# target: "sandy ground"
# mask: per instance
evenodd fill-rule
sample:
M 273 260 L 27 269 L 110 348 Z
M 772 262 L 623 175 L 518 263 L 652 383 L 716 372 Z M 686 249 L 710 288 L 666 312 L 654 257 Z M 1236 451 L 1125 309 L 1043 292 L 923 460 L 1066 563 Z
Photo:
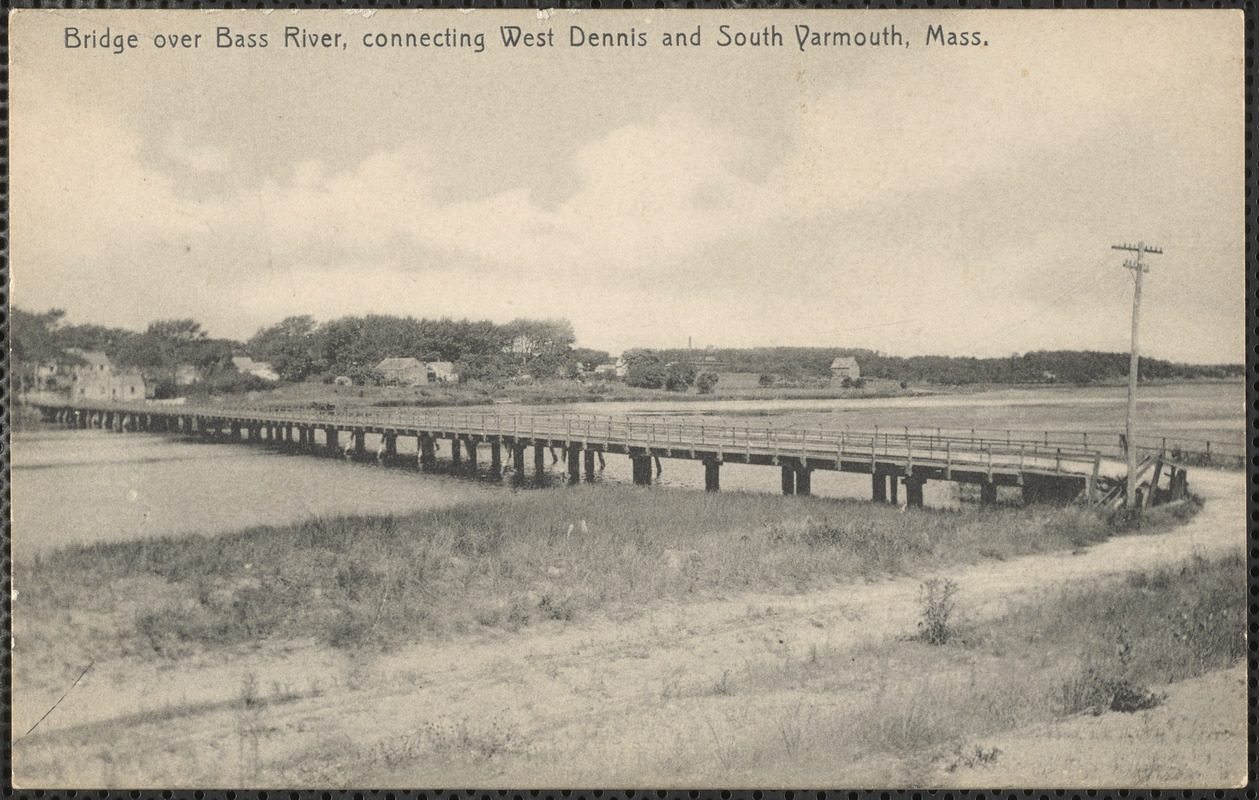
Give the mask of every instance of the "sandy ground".
M 494 786 L 881 785 L 1241 785 L 1246 777 L 1245 675 L 1241 667 L 1170 687 L 1166 705 L 1140 714 L 1079 718 L 983 740 L 979 746 L 1000 748 L 1003 757 L 989 765 L 912 764 L 874 751 L 844 762 L 828 757 L 827 742 L 844 736 L 836 726 L 878 682 L 878 671 L 859 658 L 865 647 L 915 630 L 917 589 L 925 573 L 794 596 L 745 595 L 638 611 L 632 618 L 601 617 L 421 644 L 385 654 L 339 652 L 307 642 L 278 642 L 173 661 L 123 659 L 96 664 L 33 733 L 14 742 L 14 778 L 17 786 Z M 994 617 L 1055 587 L 1245 547 L 1245 475 L 1197 470 L 1191 487 L 1208 501 L 1193 522 L 1166 535 L 1118 537 L 1092 549 L 950 568 L 946 574 L 964 588 L 957 601 L 974 618 Z M 14 649 L 13 729 L 20 736 L 67 691 L 83 664 L 25 664 L 20 639 Z M 853 672 L 822 697 L 791 684 L 791 668 L 818 653 L 852 653 Z

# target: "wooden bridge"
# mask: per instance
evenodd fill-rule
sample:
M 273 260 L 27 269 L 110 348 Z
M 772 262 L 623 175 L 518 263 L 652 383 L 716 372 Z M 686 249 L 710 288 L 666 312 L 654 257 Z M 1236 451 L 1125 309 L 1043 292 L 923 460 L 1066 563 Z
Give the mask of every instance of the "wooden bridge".
M 282 444 L 313 454 L 364 459 L 374 456 L 381 463 L 435 469 L 439 440 L 449 441 L 449 471 L 476 474 L 482 449 L 489 448 L 490 476 L 504 475 L 504 456 L 510 457 L 510 473 L 517 483 L 526 480 L 526 452 L 532 448 L 534 475 L 540 481 L 546 470 L 546 452 L 561 448 L 567 461 L 567 481 L 594 480 L 597 463 L 613 453 L 630 457 L 635 484 L 649 485 L 661 459 L 694 459 L 705 464 L 706 490 L 719 491 L 721 465 L 731 463 L 779 467 L 783 494 L 810 494 L 812 473 L 819 469 L 871 475 L 873 500 L 897 503 L 899 484 L 905 487 L 907 505 L 922 506 L 924 484 L 930 479 L 978 485 L 982 502 L 994 503 L 998 486 L 1020 487 L 1025 501 L 1098 500 L 1112 482 L 1100 475 L 1101 453 L 1082 447 L 905 433 L 761 428 L 664 420 L 637 421 L 614 417 L 529 415 L 420 409 L 356 408 L 233 407 L 209 405 L 122 404 L 43 400 L 31 403 L 47 421 L 80 428 L 181 433 L 220 441 Z M 398 438 L 415 438 L 415 456 L 401 456 Z M 374 454 L 368 452 L 368 435 L 378 443 Z

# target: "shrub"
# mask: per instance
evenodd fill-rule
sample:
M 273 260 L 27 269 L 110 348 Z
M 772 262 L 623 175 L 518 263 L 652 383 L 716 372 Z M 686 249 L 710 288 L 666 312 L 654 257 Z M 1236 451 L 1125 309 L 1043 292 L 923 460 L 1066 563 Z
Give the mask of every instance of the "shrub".
M 954 598 L 960 589 L 958 584 L 949 579 L 932 578 L 926 581 L 920 586 L 918 600 L 921 616 L 918 626 L 918 639 L 932 645 L 943 645 L 953 638 L 955 633 L 950 620 L 955 609 Z
M 689 362 L 682 361 L 669 364 L 666 370 L 665 387 L 668 391 L 684 391 L 696 381 L 696 367 Z
M 657 363 L 644 362 L 630 365 L 626 377 L 627 386 L 652 389 L 660 389 L 665 385 L 666 377 L 665 367 Z

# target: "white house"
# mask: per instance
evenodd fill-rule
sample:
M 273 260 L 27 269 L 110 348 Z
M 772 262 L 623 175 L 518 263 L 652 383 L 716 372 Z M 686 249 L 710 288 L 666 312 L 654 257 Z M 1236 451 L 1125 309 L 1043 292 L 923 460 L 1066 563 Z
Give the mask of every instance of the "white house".
M 147 384 L 139 370 L 117 368 L 104 353 L 75 350 L 71 352 L 83 361 L 71 367 L 71 397 L 81 399 L 119 401 L 142 401 L 153 395 L 153 388 Z
M 854 357 L 838 357 L 832 362 L 831 367 L 832 384 L 842 384 L 846 378 L 849 382 L 854 382 L 860 379 L 860 369 Z
M 251 357 L 243 356 L 233 356 L 232 362 L 237 371 L 253 375 L 264 380 L 275 381 L 279 381 L 279 375 L 272 368 L 270 364 L 263 362 L 254 362 Z

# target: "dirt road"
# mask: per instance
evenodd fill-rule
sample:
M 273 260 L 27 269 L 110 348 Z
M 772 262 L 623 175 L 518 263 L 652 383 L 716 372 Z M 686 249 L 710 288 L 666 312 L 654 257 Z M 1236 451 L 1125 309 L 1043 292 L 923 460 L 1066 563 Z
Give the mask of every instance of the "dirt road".
M 918 613 L 915 597 L 924 573 L 794 596 L 742 595 L 682 604 L 664 604 L 623 619 L 615 615 L 419 644 L 389 654 L 337 652 L 311 642 L 269 642 L 252 649 L 206 654 L 172 662 L 132 658 L 96 664 L 33 733 L 14 744 L 14 777 L 18 786 L 511 785 L 869 785 L 906 780 L 903 765 L 874 752 L 846 764 L 826 758 L 826 719 L 840 719 L 880 678 L 860 656 L 870 644 L 913 632 Z M 1065 584 L 1242 549 L 1246 537 L 1245 475 L 1197 470 L 1192 488 L 1208 500 L 1202 512 L 1183 528 L 1162 535 L 1118 537 L 1080 553 L 1064 552 L 948 569 L 947 575 L 963 587 L 957 604 L 975 618 L 991 617 Z M 15 650 L 14 731 L 25 732 L 69 688 L 74 667 L 24 664 L 20 640 Z M 791 680 L 792 668 L 819 655 L 851 654 L 853 672 L 823 698 L 804 695 Z M 1075 785 L 1115 784 L 1114 759 L 1088 762 L 1084 739 L 1070 780 Z M 1240 776 L 1245 776 L 1245 683 L 1236 703 L 1236 725 L 1219 735 L 1240 744 Z M 1175 775 L 1180 783 L 1212 782 L 1220 764 L 1203 772 L 1189 761 L 1149 775 Z M 999 773 L 1005 784 L 1045 782 L 1045 764 L 1010 759 L 1026 768 Z M 964 770 L 950 775 L 921 773 L 907 777 L 930 782 L 993 782 Z M 1142 736 L 1167 735 L 1158 723 L 1145 723 L 1128 741 L 1139 748 Z M 1167 758 L 1193 759 L 1199 750 L 1167 748 Z

